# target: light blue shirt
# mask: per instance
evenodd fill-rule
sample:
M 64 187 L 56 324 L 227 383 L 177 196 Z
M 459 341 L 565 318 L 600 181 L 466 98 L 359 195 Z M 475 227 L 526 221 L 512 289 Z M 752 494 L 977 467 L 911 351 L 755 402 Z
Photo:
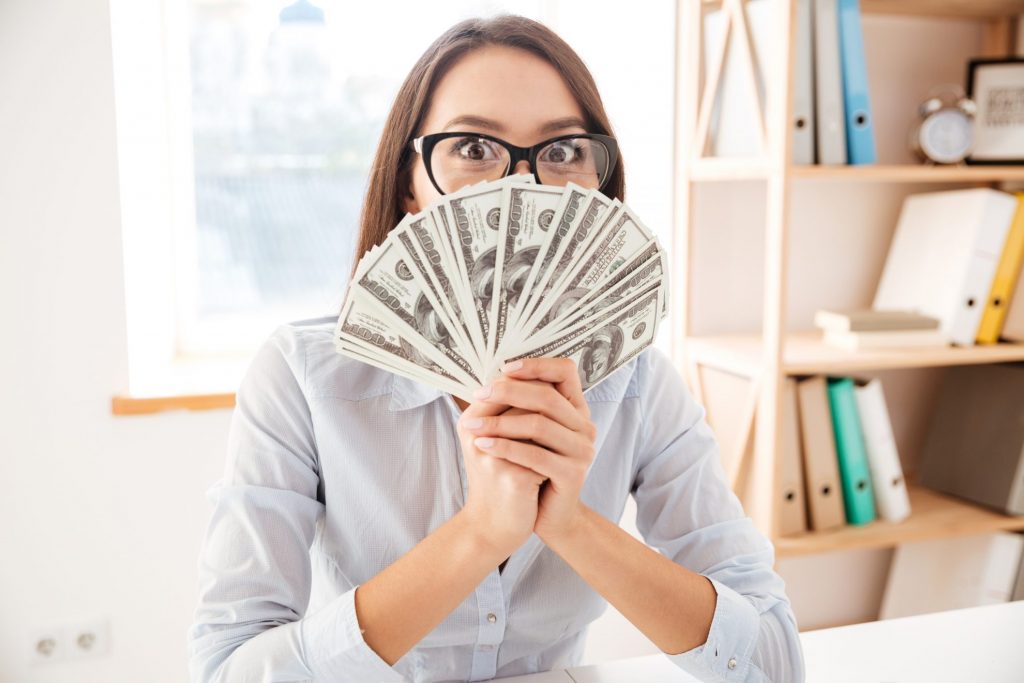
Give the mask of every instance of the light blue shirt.
M 449 394 L 336 353 L 333 340 L 336 318 L 328 317 L 280 325 L 257 351 L 237 391 L 224 474 L 206 493 L 214 507 L 199 560 L 199 603 L 187 635 L 192 682 L 320 681 L 363 683 L 375 681 L 475 681 L 580 665 L 588 624 L 602 614 L 608 602 L 534 534 L 512 554 L 502 572 L 496 566 L 464 601 L 391 667 L 363 639 L 354 606 L 354 590 L 390 565 L 462 508 L 468 491 L 456 424 L 461 413 Z M 598 431 L 595 454 L 580 501 L 618 524 L 629 494 L 636 498 L 637 528 L 647 543 L 681 565 L 709 577 L 718 595 L 707 643 L 686 652 L 664 656 L 699 679 L 713 681 L 803 681 L 804 667 L 797 626 L 781 577 L 774 570 L 774 546 L 757 530 L 726 482 L 717 444 L 704 413 L 665 354 L 652 346 L 585 394 Z

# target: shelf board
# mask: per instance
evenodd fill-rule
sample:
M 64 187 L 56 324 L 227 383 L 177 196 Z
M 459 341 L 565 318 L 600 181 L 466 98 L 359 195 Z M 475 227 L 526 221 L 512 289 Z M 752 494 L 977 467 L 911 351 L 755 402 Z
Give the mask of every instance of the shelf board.
M 908 487 L 911 509 L 910 517 L 895 524 L 880 519 L 864 525 L 855 526 L 849 525 L 833 530 L 807 533 L 776 538 L 774 541 L 777 557 L 790 557 L 831 551 L 890 547 L 906 542 L 984 533 L 1002 530 L 1024 530 L 1024 516 L 1009 516 L 911 483 Z
M 1024 181 L 1024 165 L 967 165 L 945 166 L 914 164 L 895 165 L 891 164 L 871 164 L 867 165 L 795 165 L 790 167 L 790 177 L 795 180 L 862 182 L 893 182 L 920 183 Z M 769 164 L 762 158 L 708 158 L 692 160 L 689 172 L 691 180 L 702 182 L 714 182 L 748 180 L 765 180 L 769 174 Z
M 784 341 L 782 371 L 787 375 L 840 374 L 868 370 L 948 366 L 1003 362 L 1024 360 L 1024 344 L 1003 342 L 990 345 L 878 349 L 853 352 L 840 349 L 824 343 L 820 330 L 790 333 Z M 728 335 L 687 338 L 688 354 L 697 363 L 748 377 L 756 376 L 762 364 L 762 342 L 759 334 L 734 334 Z
M 928 16 L 988 19 L 1015 15 L 1021 13 L 1019 0 L 861 0 L 861 12 L 876 14 L 893 14 L 917 16 Z M 701 0 L 706 5 L 720 5 L 722 0 Z
M 819 180 L 921 182 L 991 182 L 1017 180 L 1024 180 L 1024 166 L 992 165 L 936 166 L 932 165 L 871 165 L 826 166 L 816 165 L 793 166 L 791 170 L 793 178 Z
M 697 181 L 765 180 L 768 175 L 768 163 L 766 159 L 757 157 L 753 158 L 727 157 L 704 157 L 691 161 L 689 172 L 690 177 Z
M 1015 15 L 1021 12 L 1019 0 L 861 0 L 862 12 L 869 13 L 914 15 L 989 19 Z

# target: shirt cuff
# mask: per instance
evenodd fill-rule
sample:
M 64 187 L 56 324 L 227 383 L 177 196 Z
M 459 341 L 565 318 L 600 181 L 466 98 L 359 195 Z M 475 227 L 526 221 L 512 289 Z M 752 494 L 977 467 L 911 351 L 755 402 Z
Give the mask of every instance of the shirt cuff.
M 752 664 L 751 657 L 758 640 L 760 617 L 758 611 L 752 603 L 733 589 L 713 578 L 708 577 L 717 592 L 716 605 L 708 637 L 704 644 L 685 652 L 666 655 L 674 664 L 703 681 L 731 683 L 750 680 L 764 680 L 760 669 Z
M 340 595 L 321 609 L 301 619 L 301 635 L 306 662 L 316 681 L 405 683 L 406 679 L 383 659 L 363 639 L 355 608 L 356 586 Z

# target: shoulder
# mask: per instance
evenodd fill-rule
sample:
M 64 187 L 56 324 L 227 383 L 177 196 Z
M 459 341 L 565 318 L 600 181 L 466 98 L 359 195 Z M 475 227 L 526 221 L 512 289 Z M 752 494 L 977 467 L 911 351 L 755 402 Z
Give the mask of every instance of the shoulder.
M 584 394 L 589 402 L 619 402 L 629 399 L 642 399 L 660 384 L 666 381 L 672 382 L 674 377 L 678 381 L 678 374 L 670 358 L 658 348 L 652 346 L 645 349 L 635 357 L 614 372 L 603 381 Z
M 258 349 L 246 376 L 271 374 L 277 376 L 288 373 L 307 398 L 328 396 L 352 400 L 358 400 L 390 392 L 392 387 L 390 373 L 337 352 L 333 338 L 338 316 L 327 316 L 284 323 L 275 328 Z
M 659 421 L 663 419 L 674 424 L 691 424 L 703 417 L 703 407 L 696 399 L 676 365 L 669 355 L 660 349 L 652 346 L 644 350 L 635 360 L 636 365 L 631 384 L 631 391 L 638 399 L 642 412 L 649 421 L 653 415 Z

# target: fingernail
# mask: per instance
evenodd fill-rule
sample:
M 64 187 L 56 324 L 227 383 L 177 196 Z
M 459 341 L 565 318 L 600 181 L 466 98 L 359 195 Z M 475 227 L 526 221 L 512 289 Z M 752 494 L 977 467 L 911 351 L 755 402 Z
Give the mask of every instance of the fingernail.
M 473 393 L 473 397 L 480 399 L 484 399 L 490 396 L 492 391 L 491 385 L 486 385 L 476 389 Z
M 474 440 L 474 444 L 478 447 L 486 449 L 487 448 L 491 448 L 494 444 L 494 439 L 490 437 L 479 437 Z
M 482 427 L 483 423 L 482 418 L 476 417 L 472 417 L 468 418 L 464 418 L 463 423 L 465 427 L 470 429 L 474 429 Z
M 515 360 L 504 364 L 502 367 L 502 372 L 510 372 L 515 371 L 521 368 L 523 364 L 522 360 Z

